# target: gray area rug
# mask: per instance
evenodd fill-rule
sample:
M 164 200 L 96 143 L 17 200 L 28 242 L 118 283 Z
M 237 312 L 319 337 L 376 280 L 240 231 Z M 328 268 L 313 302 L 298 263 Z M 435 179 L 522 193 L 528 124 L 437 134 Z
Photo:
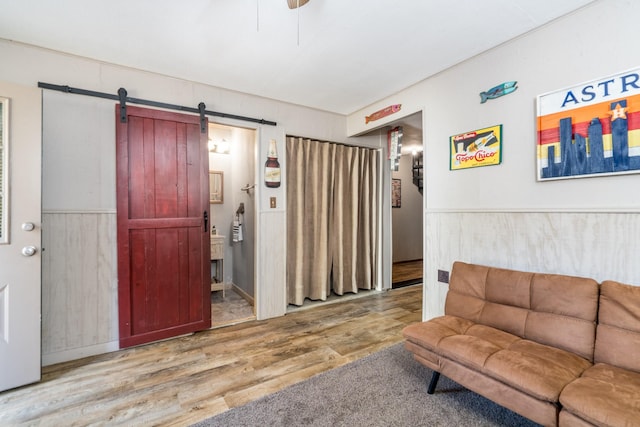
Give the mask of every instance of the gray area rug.
M 223 426 L 227 427 L 254 426 L 368 426 L 535 426 L 538 425 L 464 388 L 445 377 L 441 377 L 434 395 L 427 395 L 426 390 L 432 371 L 415 361 L 409 352 L 400 343 L 347 365 L 323 373 L 253 402 L 230 410 L 198 423 L 193 426 Z

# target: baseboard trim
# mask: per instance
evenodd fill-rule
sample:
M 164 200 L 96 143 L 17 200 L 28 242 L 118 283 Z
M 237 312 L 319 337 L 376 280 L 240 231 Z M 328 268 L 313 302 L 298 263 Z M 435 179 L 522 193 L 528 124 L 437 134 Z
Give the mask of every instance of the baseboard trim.
M 42 367 L 69 361 L 120 350 L 119 341 L 112 341 L 110 342 L 104 343 L 68 350 L 43 354 L 41 358 L 41 363 Z
M 244 299 L 252 306 L 254 306 L 254 298 L 245 291 L 239 287 L 234 283 L 229 283 L 231 284 L 226 284 L 226 286 L 230 286 L 234 291 Z
M 414 279 L 398 282 L 392 284 L 392 289 L 396 289 L 400 288 L 415 285 L 424 283 L 423 282 L 423 278 L 417 278 L 419 279 Z

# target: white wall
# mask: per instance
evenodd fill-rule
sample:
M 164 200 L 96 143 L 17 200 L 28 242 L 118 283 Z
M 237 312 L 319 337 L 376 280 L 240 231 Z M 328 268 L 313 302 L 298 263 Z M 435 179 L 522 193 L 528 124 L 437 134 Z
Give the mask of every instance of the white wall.
M 44 253 L 43 274 L 43 363 L 48 364 L 117 349 L 117 287 L 115 235 L 115 102 L 44 90 L 43 96 L 43 239 L 49 247 Z M 0 55 L 3 59 L 0 69 L 0 80 L 35 87 L 39 81 L 116 94 L 119 87 L 126 88 L 129 96 L 194 107 L 203 101 L 209 110 L 276 121 L 278 126 L 259 125 L 226 119 L 209 118 L 218 123 L 257 129 L 257 165 L 265 163 L 269 139 L 274 138 L 283 147 L 285 135 L 290 134 L 331 141 L 348 143 L 344 116 L 324 112 L 168 77 L 89 60 L 0 39 Z M 258 251 L 256 264 L 258 280 L 256 298 L 257 317 L 261 319 L 282 315 L 286 310 L 285 285 L 285 188 L 267 189 L 258 178 L 255 196 L 257 216 L 256 228 Z M 358 143 L 379 148 L 379 138 L 358 139 Z M 278 197 L 277 209 L 269 209 L 270 196 Z M 95 266 L 95 272 L 88 271 L 85 266 Z M 81 331 L 72 325 L 82 325 Z M 83 222 L 73 224 L 79 217 Z M 284 171 L 284 159 L 280 159 Z
M 621 0 L 601 0 L 524 36 L 471 59 L 349 116 L 347 125 L 350 136 L 367 132 L 363 117 L 388 105 L 402 103 L 402 115 L 422 109 L 425 158 L 425 255 L 424 318 L 428 319 L 442 313 L 447 286 L 437 282 L 437 269 L 449 270 L 453 261 L 458 260 L 536 271 L 555 272 L 592 277 L 598 280 L 609 279 L 640 285 L 640 264 L 634 260 L 640 249 L 640 191 L 640 174 L 541 182 L 536 181 L 536 95 L 640 66 L 640 51 L 634 47 L 640 35 L 637 19 L 640 14 L 640 2 Z M 448 140 L 451 135 L 498 124 L 503 124 L 503 160 L 502 165 L 457 171 L 448 171 Z M 503 82 L 517 79 L 519 88 L 512 94 L 480 104 L 479 93 Z M 395 114 L 384 120 L 399 120 Z

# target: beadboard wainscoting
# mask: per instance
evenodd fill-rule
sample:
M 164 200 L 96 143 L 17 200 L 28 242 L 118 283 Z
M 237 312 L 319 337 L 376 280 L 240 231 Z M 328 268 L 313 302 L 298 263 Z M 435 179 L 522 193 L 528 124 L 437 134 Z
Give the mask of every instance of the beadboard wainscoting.
M 425 215 L 425 263 L 423 310 L 423 319 L 429 319 L 444 314 L 444 304 L 448 285 L 437 281 L 437 269 L 450 271 L 453 262 L 457 260 L 473 263 L 536 272 L 565 274 L 592 278 L 600 282 L 609 279 L 640 286 L 640 264 L 636 261 L 640 249 L 640 212 L 495 212 L 447 211 L 439 212 L 427 211 Z
M 116 212 L 42 212 L 42 225 L 42 362 L 43 366 L 119 349 L 118 334 Z
M 256 265 L 257 276 L 256 281 L 255 307 L 257 318 L 261 320 L 285 315 L 287 307 L 286 291 L 286 239 L 282 237 L 286 234 L 286 218 L 284 209 L 258 212 L 258 243 Z

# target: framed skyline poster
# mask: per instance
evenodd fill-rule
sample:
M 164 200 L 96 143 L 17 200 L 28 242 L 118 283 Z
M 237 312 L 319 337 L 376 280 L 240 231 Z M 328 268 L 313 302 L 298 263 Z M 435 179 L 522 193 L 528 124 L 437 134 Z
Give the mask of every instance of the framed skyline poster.
M 450 137 L 450 170 L 455 170 L 500 164 L 502 159 L 502 125 L 497 125 L 456 135 Z
M 539 181 L 636 173 L 640 173 L 640 68 L 609 76 L 538 96 L 537 101 L 537 177 Z

